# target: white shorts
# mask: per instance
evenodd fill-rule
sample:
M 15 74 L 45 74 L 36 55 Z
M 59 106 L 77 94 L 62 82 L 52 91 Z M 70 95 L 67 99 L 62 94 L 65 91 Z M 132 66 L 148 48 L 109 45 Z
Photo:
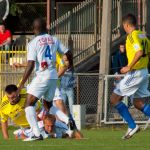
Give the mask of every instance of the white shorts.
M 57 87 L 55 91 L 55 95 L 54 96 L 53 101 L 60 100 L 62 100 L 62 97 L 61 90 Z
M 30 137 L 34 136 L 33 130 L 30 128 L 31 129 L 25 128 L 21 128 L 19 129 L 14 131 L 13 134 L 19 136 L 17 137 L 21 137 L 22 134 L 26 136 L 27 138 Z M 48 134 L 45 132 L 44 127 L 43 121 L 39 121 L 38 124 L 40 131 L 40 132 L 45 140 L 45 138 L 48 138 Z
M 42 96 L 46 101 L 52 101 L 54 97 L 55 92 L 57 84 L 57 79 L 51 79 L 41 76 L 38 76 L 34 77 L 34 78 L 30 84 L 27 89 L 27 93 L 32 95 L 38 98 L 39 100 Z
M 115 94 L 122 96 L 131 96 L 133 98 L 141 98 L 148 97 L 150 96 L 150 92 L 148 90 L 149 77 L 148 76 L 148 70 L 146 69 L 143 69 L 139 70 L 135 70 L 131 71 L 125 75 L 125 76 L 117 85 L 114 91 Z

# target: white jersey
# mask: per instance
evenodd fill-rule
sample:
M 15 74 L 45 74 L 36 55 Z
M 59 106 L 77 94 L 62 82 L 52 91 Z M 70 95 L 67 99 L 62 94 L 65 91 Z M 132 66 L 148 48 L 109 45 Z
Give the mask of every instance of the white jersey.
M 27 58 L 28 62 L 30 60 L 35 61 L 35 67 L 36 75 L 41 75 L 45 77 L 47 77 L 51 79 L 56 79 L 58 78 L 56 68 L 56 51 L 57 51 L 62 54 L 66 53 L 68 50 L 68 49 L 64 47 L 64 45 L 55 37 L 53 37 L 47 33 L 36 36 L 32 41 L 30 41 L 27 47 Z

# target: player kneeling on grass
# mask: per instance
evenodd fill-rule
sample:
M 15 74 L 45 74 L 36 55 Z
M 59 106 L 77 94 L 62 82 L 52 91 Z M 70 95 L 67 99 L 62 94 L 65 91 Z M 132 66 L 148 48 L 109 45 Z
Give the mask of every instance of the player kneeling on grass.
M 17 126 L 24 128 L 30 127 L 27 120 L 26 121 L 25 110 L 25 103 L 27 94 L 25 89 L 22 89 L 19 95 L 18 96 L 16 95 L 17 89 L 18 89 L 16 85 L 7 85 L 5 89 L 6 94 L 2 99 L 1 103 L 0 104 L 0 113 L 1 123 L 3 136 L 6 140 L 7 139 L 9 138 L 8 129 L 8 119 L 10 118 L 13 123 Z M 36 111 L 39 111 L 41 106 L 41 103 L 38 101 L 37 105 L 34 107 L 36 107 Z
M 9 138 L 8 131 L 8 118 L 10 118 L 13 123 L 18 126 L 21 127 L 21 131 L 25 131 L 30 133 L 33 130 L 30 130 L 30 127 L 27 121 L 25 114 L 25 105 L 27 94 L 27 92 L 26 88 L 22 89 L 18 97 L 16 94 L 17 90 L 18 89 L 16 85 L 7 85 L 5 89 L 6 94 L 3 98 L 0 105 L 0 114 L 2 125 L 2 132 L 5 139 L 7 139 Z M 63 112 L 56 107 L 54 106 L 52 106 L 50 110 L 56 117 L 59 120 L 63 122 L 65 122 L 66 116 Z M 40 101 L 38 101 L 38 102 L 36 105 L 36 109 L 38 117 L 38 120 L 42 120 L 43 116 L 47 113 L 44 113 L 47 111 L 43 111 L 42 106 Z M 41 122 L 38 122 L 40 130 L 41 133 Z M 74 122 L 73 119 L 72 122 Z M 43 136 L 44 138 L 46 137 L 44 136 Z M 49 114 L 49 111 L 48 112 Z
M 40 121 L 39 120 L 38 125 L 40 129 L 41 134 L 43 137 L 44 138 L 72 138 L 79 139 L 83 138 L 83 136 L 80 131 L 79 131 L 76 129 L 71 132 L 70 131 L 67 125 L 64 123 L 60 121 L 56 120 L 55 116 L 51 114 L 47 114 L 42 118 L 44 119 Z M 15 137 L 18 139 L 24 139 L 24 141 L 28 141 L 34 134 L 32 130 L 30 129 L 19 129 L 14 132 Z

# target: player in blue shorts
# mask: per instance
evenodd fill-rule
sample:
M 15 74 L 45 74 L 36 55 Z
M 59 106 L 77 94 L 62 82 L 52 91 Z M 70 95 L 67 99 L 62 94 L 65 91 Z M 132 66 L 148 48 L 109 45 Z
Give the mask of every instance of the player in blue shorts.
M 128 61 L 128 65 L 127 66 L 122 68 L 121 71 L 122 74 L 125 74 L 125 76 L 118 84 L 113 92 L 111 96 L 111 102 L 116 109 L 117 109 L 119 113 L 127 123 L 128 125 L 128 129 L 126 133 L 123 137 L 123 139 L 127 139 L 131 138 L 135 133 L 137 133 L 140 129 L 138 125 L 137 126 L 129 111 L 127 107 L 122 101 L 122 100 L 124 96 L 128 96 L 132 97 L 134 106 L 139 110 L 143 112 L 145 115 L 150 117 L 150 105 L 146 104 L 144 100 L 144 98 L 150 96 L 150 92 L 148 90 L 148 82 L 149 84 L 148 75 L 148 70 L 147 70 L 149 59 L 148 55 L 150 48 L 149 40 L 145 34 L 141 31 L 136 29 L 137 22 L 135 16 L 131 14 L 129 14 L 124 17 L 123 18 L 123 27 L 127 34 L 126 45 L 126 49 Z

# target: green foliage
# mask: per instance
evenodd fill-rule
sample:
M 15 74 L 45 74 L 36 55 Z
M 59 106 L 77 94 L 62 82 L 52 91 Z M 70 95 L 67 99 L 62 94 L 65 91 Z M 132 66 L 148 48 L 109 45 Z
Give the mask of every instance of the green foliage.
M 21 15 L 22 11 L 17 5 L 15 1 L 17 0 L 12 0 L 10 4 L 10 14 L 13 16 Z

